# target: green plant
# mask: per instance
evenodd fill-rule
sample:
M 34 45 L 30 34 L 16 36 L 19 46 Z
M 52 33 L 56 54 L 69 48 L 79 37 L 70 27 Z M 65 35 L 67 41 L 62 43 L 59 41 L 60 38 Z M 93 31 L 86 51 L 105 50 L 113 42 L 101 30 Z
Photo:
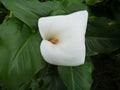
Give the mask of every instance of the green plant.
M 120 17 L 120 0 L 38 0 L 0 0 L 0 24 L 1 22 L 0 29 L 0 82 L 1 90 L 57 90 L 90 90 L 93 82 L 92 79 L 92 75 L 93 67 L 92 60 L 91 56 L 98 55 L 101 53 L 105 53 L 108 54 L 119 49 L 120 47 Z M 41 41 L 41 37 L 39 33 L 37 24 L 40 17 L 51 16 L 53 15 L 68 14 L 79 10 L 87 10 L 89 13 L 89 18 L 86 35 L 86 45 L 87 51 L 86 60 L 85 64 L 75 67 L 69 67 L 57 66 L 51 65 L 45 62 L 40 52 L 39 47 Z M 116 59 L 119 60 L 119 58 Z

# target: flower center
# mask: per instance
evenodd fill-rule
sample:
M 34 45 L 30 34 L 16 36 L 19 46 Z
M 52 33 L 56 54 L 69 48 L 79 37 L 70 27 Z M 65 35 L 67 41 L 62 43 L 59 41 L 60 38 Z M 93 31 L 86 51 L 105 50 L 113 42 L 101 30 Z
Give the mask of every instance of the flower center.
M 53 38 L 49 40 L 51 43 L 56 44 L 58 43 L 58 39 L 54 38 Z

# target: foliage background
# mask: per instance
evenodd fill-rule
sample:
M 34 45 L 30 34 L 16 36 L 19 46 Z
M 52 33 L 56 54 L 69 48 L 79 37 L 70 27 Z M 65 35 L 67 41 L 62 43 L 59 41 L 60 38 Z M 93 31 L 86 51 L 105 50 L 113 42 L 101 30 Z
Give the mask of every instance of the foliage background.
M 0 90 L 57 90 L 120 90 L 120 50 L 120 0 L 0 0 L 0 58 Z M 80 10 L 87 10 L 89 13 L 89 17 L 86 35 L 86 49 L 87 47 L 86 64 L 76 67 L 72 67 L 54 66 L 49 64 L 44 61 L 40 53 L 39 48 L 41 38 L 38 31 L 37 24 L 37 20 L 41 17 L 56 15 L 67 14 Z

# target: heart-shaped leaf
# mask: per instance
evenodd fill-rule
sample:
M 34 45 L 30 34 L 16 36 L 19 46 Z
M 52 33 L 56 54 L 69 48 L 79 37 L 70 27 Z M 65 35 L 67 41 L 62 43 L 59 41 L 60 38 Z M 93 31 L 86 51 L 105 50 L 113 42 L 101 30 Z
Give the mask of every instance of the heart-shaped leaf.
M 65 85 L 67 86 L 68 90 L 90 90 L 92 82 L 92 76 L 91 78 L 93 68 L 92 64 L 90 60 L 92 60 L 88 57 L 87 56 L 85 64 L 80 66 L 74 67 L 65 67 L 59 66 L 58 69 L 60 75 Z
M 16 18 L 12 18 L 0 25 L 0 82 L 1 80 L 3 84 L 11 90 L 17 90 L 20 85 L 25 84 L 23 83 L 31 79 L 35 73 L 36 73 L 41 69 L 43 68 L 45 64 L 40 53 L 39 47 L 40 45 L 40 37 L 38 32 L 34 33 L 34 34 L 29 31 L 30 28 L 29 28 L 23 23 L 17 19 Z
M 8 10 L 12 11 L 13 14 L 22 21 L 26 24 L 33 29 L 37 27 L 37 21 L 39 17 L 46 16 L 48 15 L 52 12 L 56 10 L 58 10 L 62 8 L 61 4 L 60 3 L 56 1 L 57 2 L 43 2 L 45 3 L 40 2 L 37 0 L 8 0 L 10 1 L 6 0 L 1 0 L 3 4 L 4 4 L 7 9 L 8 7 Z
M 113 51 L 119 48 L 120 46 L 120 32 L 119 28 L 120 28 L 119 24 L 118 24 L 114 21 L 111 20 L 107 18 L 101 17 L 102 18 L 98 17 L 100 18 L 96 17 L 90 17 L 88 24 L 86 35 L 86 43 L 87 51 L 87 55 L 92 55 L 100 53 L 104 53 Z

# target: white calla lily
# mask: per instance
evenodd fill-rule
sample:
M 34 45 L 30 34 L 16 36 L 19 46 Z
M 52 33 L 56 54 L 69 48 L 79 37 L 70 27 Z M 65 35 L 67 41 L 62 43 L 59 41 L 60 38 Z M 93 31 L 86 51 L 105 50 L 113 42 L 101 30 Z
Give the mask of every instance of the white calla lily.
M 38 25 L 40 33 L 43 39 L 41 43 L 40 48 L 42 55 L 45 60 L 46 61 L 51 64 L 57 65 L 68 66 L 75 66 L 79 65 L 84 64 L 85 58 L 85 50 L 86 52 L 85 45 L 85 36 L 86 28 L 87 24 L 88 14 L 86 10 L 82 11 L 80 11 L 67 15 L 52 16 L 40 18 L 38 22 Z

